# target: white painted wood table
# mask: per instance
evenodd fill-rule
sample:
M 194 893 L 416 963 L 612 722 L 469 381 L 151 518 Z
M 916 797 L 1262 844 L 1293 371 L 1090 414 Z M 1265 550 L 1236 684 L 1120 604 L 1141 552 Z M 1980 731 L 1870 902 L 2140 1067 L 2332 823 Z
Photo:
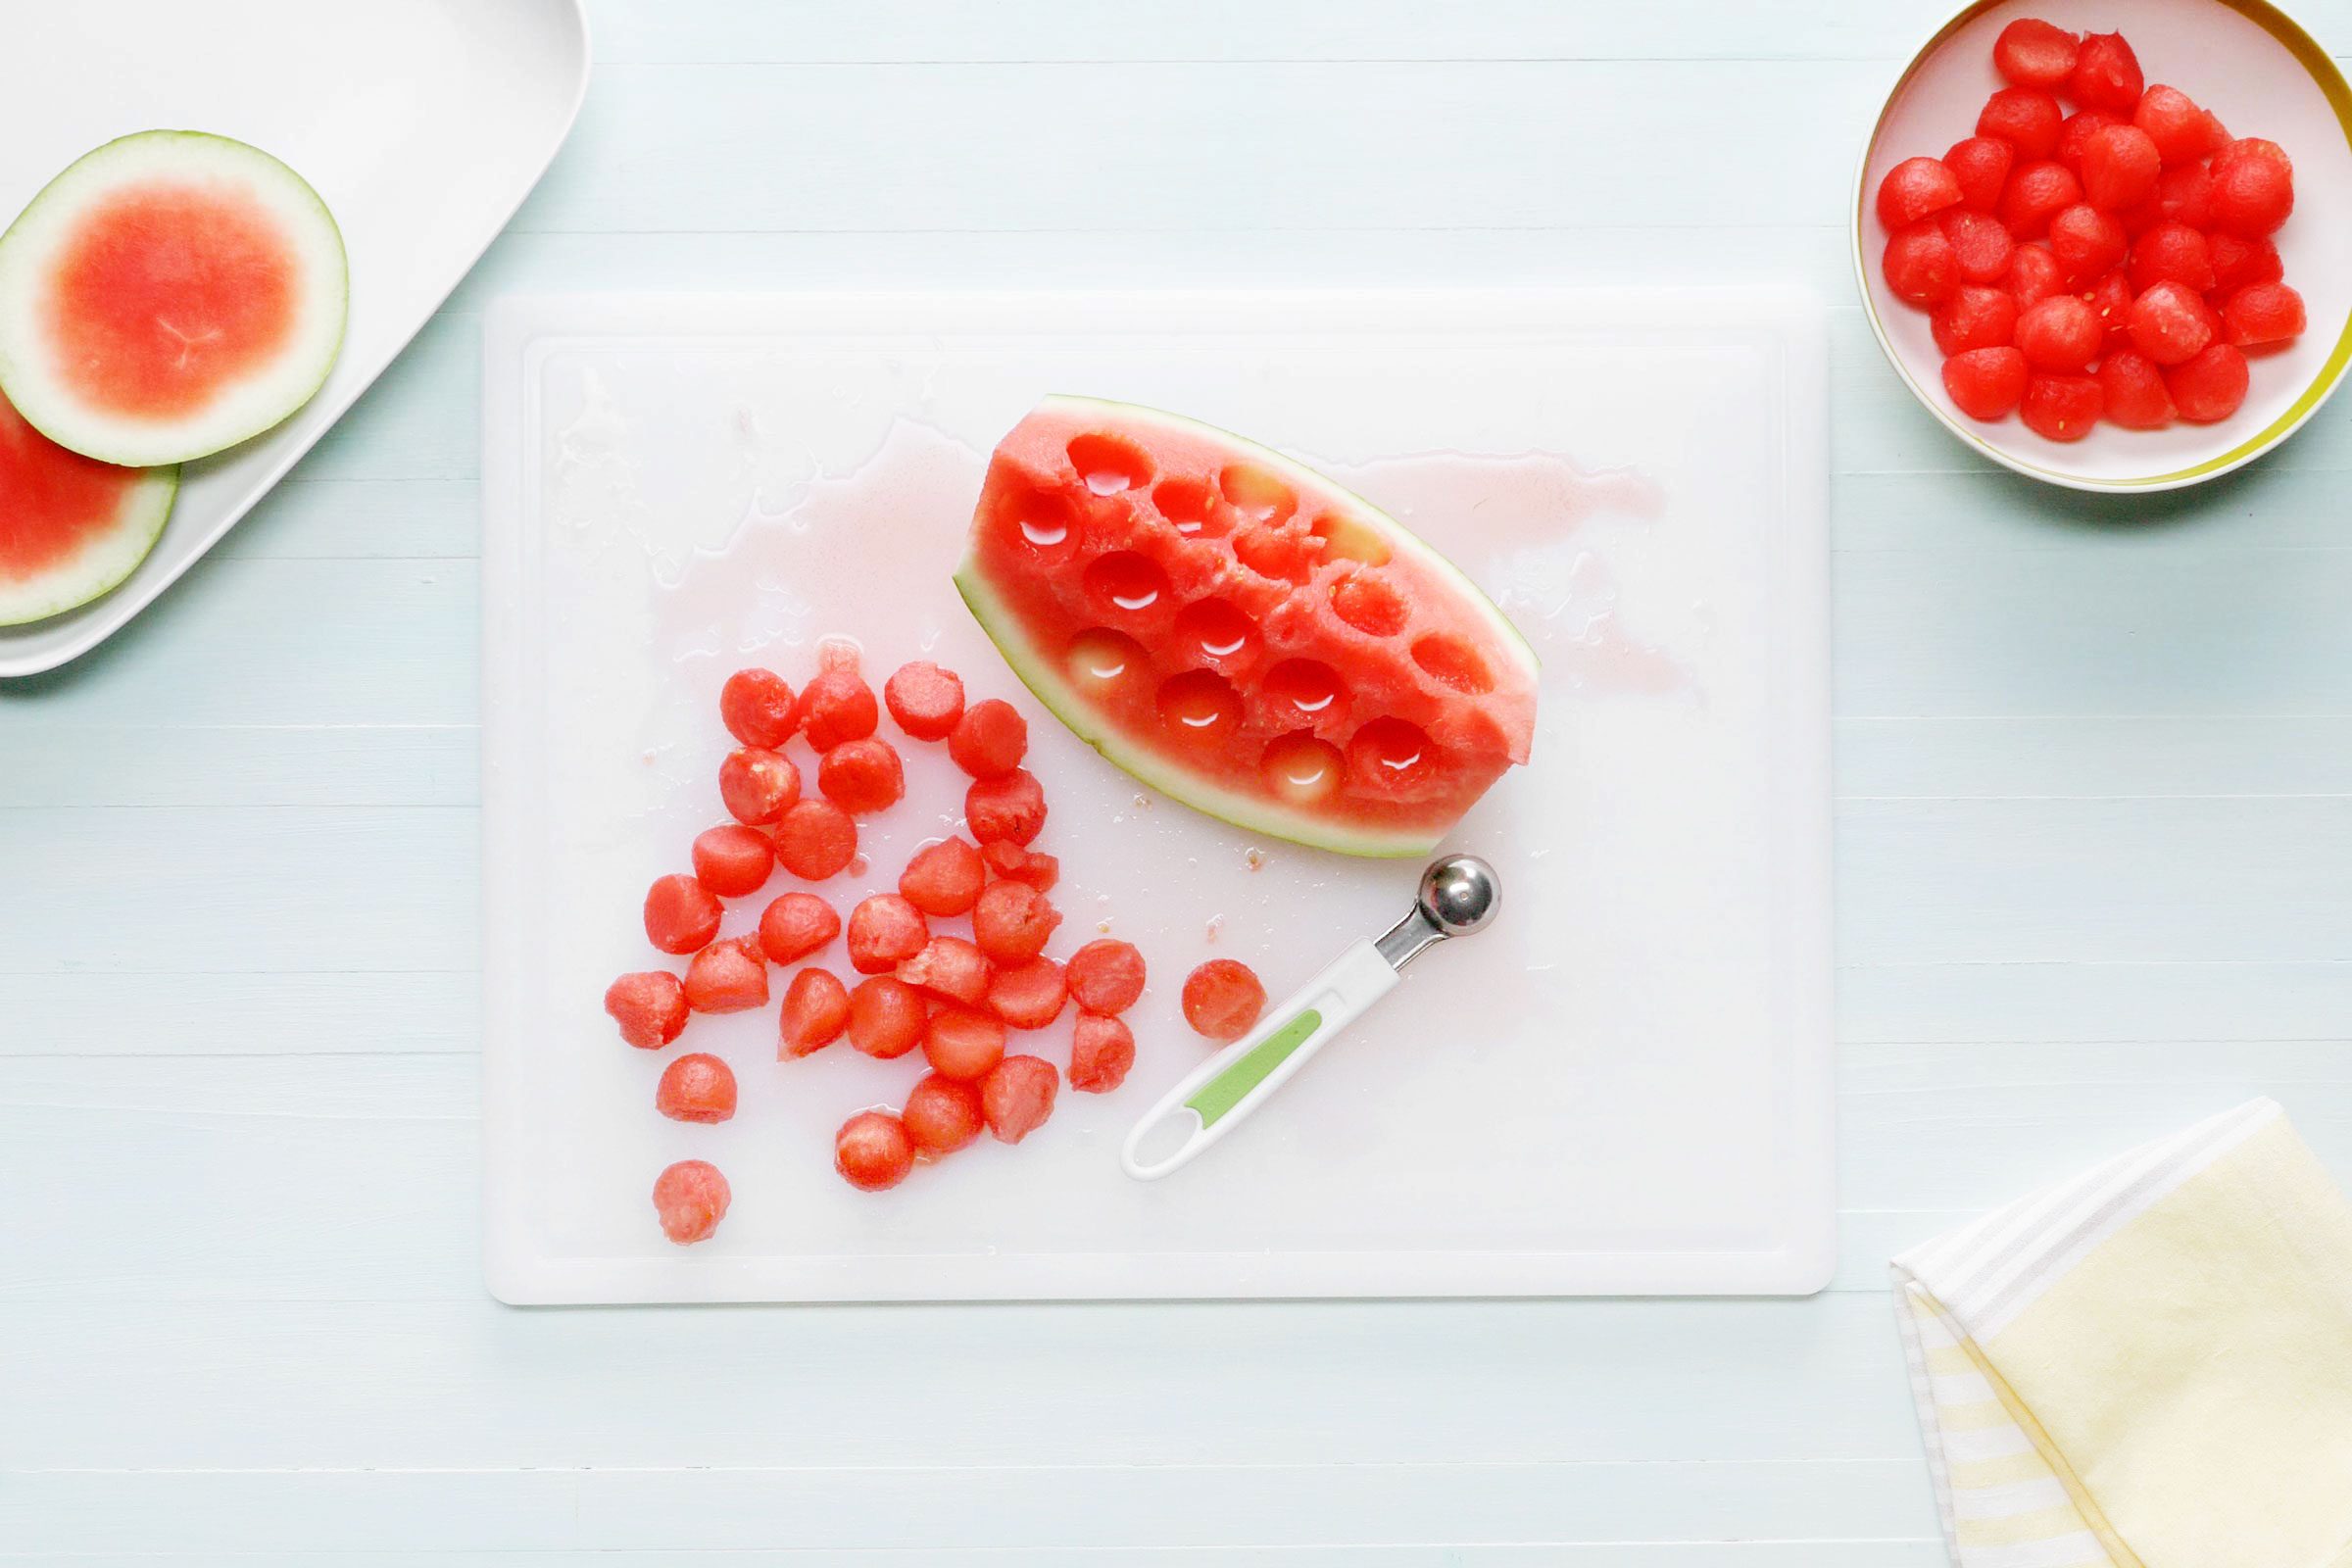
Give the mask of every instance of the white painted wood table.
M 1920 1568 L 1942 1561 L 1882 1284 L 1888 1250 L 2099 1154 L 2257 1092 L 2277 1095 L 2337 1172 L 2352 1177 L 2352 554 L 2344 535 L 2352 404 L 2251 470 L 2186 495 L 2107 504 L 2044 490 L 1975 462 L 1903 399 L 1850 303 L 1841 216 L 1861 127 L 1939 0 L 1426 5 L 1397 0 L 1044 0 L 988 8 L 948 1 L 600 0 L 597 79 L 574 140 L 510 233 L 375 390 L 244 526 L 125 633 L 76 665 L 0 692 L 0 1561 L 658 1561 L 944 1563 L 1635 1564 L 1696 1568 Z M 1797 279 L 1833 301 L 1842 1272 L 1818 1299 L 511 1311 L 485 1298 L 476 1260 L 476 363 L 483 301 L 504 288 L 1642 281 Z M 2352 49 L 2352 2 L 2306 6 L 2325 43 Z

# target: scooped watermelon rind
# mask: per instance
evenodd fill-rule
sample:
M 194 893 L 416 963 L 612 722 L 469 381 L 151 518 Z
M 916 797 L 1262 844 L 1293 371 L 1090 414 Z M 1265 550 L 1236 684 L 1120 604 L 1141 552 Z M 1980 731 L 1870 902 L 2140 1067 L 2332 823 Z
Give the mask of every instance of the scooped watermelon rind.
M 1294 459 L 1215 426 L 1154 409 L 1098 399 L 1048 397 L 1000 449 L 956 583 L 966 604 L 1024 684 L 1077 736 L 1122 769 L 1173 798 L 1245 829 L 1349 856 L 1392 858 L 1424 855 L 1441 842 L 1462 809 L 1509 763 L 1525 761 L 1532 737 L 1538 660 L 1523 635 L 1468 576 L 1400 522 Z M 1311 511 L 1374 531 L 1391 552 L 1422 575 L 1414 594 L 1446 601 L 1442 609 L 1491 661 L 1497 690 L 1487 705 L 1501 717 L 1494 748 L 1480 765 L 1491 770 L 1467 784 L 1466 798 L 1447 804 L 1437 820 L 1361 820 L 1328 807 L 1295 806 L 1249 787 L 1229 787 L 1089 700 L 1065 674 L 1063 650 L 1040 641 L 1027 618 L 999 587 L 982 546 L 995 476 L 1023 430 L 1041 419 L 1061 430 L 1112 431 L 1149 448 L 1156 434 L 1214 447 L 1220 455 L 1277 477 L 1298 498 L 1297 524 Z M 1318 575 L 1300 586 L 1329 587 L 1329 577 Z
M 341 230 L 323 200 L 301 174 L 260 147 L 209 132 L 158 128 L 120 137 L 83 155 L 44 186 L 0 235 L 0 387 L 26 420 L 57 444 L 99 461 L 133 467 L 162 466 L 210 456 L 275 427 L 317 396 L 339 358 L 348 318 L 349 265 Z M 284 342 L 256 368 L 220 377 L 199 404 L 163 416 L 152 410 L 127 411 L 91 394 L 92 381 L 118 372 L 103 355 L 78 370 L 49 328 L 60 309 L 56 296 L 58 260 L 78 229 L 110 198 L 176 186 L 215 190 L 251 203 L 271 222 L 293 283 Z

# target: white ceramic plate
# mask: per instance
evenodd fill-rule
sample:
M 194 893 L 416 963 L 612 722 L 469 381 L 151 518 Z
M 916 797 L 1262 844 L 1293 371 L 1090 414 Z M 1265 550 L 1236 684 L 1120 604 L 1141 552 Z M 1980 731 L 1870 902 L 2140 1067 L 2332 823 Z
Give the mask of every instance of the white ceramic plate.
M 246 140 L 280 157 L 309 179 L 335 213 L 349 252 L 352 307 L 340 361 L 316 398 L 283 425 L 227 453 L 187 466 L 173 514 L 152 553 L 117 590 L 78 610 L 27 625 L 0 628 L 0 677 L 47 669 L 86 652 L 128 620 L 217 542 L 366 389 L 446 297 L 531 189 L 567 133 L 587 85 L 590 53 L 579 0 L 371 0 L 368 5 L 305 0 L 81 0 L 10 11 L 0 63 L 0 224 L 79 155 L 121 134 L 157 127 L 205 129 Z
M 1854 211 L 1854 252 L 1864 304 L 1882 347 L 1914 394 L 1961 440 L 2019 472 L 2079 489 L 2116 491 L 2165 489 L 2193 484 L 2239 466 L 2284 440 L 2317 411 L 2352 363 L 2352 92 L 2334 64 L 2296 23 L 2263 0 L 1988 0 L 1969 7 L 1938 30 L 1907 65 L 1875 127 L 1863 157 Z M 2286 148 L 2295 165 L 2297 207 L 2277 239 L 2289 281 L 2305 298 L 2310 328 L 2283 350 L 2253 355 L 2250 395 L 2235 416 L 2211 426 L 2181 422 L 2160 431 L 2132 431 L 2103 422 L 2080 443 L 2054 443 L 2027 429 L 2018 416 L 1983 423 L 1958 413 L 1945 391 L 1928 314 L 1893 297 L 1880 270 L 1887 234 L 1876 213 L 1876 192 L 1886 172 L 1908 156 L 1937 156 L 1971 133 L 1986 97 L 2003 85 L 1991 62 L 1992 44 L 2004 26 L 2020 16 L 2035 16 L 2076 31 L 2124 31 L 2150 84 L 2170 82 L 2217 113 L 2234 135 L 2267 137 Z

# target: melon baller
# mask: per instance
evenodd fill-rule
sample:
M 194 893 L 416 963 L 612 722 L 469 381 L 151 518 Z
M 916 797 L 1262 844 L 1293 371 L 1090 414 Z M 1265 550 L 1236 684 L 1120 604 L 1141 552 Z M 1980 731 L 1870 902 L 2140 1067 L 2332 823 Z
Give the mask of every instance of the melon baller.
M 1223 1048 L 1172 1088 L 1130 1132 L 1120 1153 L 1124 1170 L 1138 1180 L 1156 1180 L 1188 1164 L 1246 1119 L 1351 1021 L 1394 988 L 1403 964 L 1445 939 L 1474 933 L 1492 922 L 1499 906 L 1499 880 L 1488 861 L 1457 854 L 1432 862 L 1420 877 L 1414 908 L 1378 940 L 1360 940 L 1295 995 L 1273 1007 L 1252 1031 Z

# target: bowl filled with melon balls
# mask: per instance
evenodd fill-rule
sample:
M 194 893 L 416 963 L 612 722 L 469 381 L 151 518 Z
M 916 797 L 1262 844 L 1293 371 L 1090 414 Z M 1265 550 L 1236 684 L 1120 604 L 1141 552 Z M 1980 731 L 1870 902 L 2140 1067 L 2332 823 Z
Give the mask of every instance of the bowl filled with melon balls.
M 1867 318 L 1898 377 L 1936 419 L 1979 454 L 2027 475 L 2078 489 L 2130 492 L 2189 486 L 2253 462 L 2309 422 L 2352 363 L 2352 90 L 2328 55 L 2286 13 L 2258 0 L 2000 0 L 1971 6 L 1941 27 L 1906 66 L 1869 136 L 1853 200 L 1853 256 Z

